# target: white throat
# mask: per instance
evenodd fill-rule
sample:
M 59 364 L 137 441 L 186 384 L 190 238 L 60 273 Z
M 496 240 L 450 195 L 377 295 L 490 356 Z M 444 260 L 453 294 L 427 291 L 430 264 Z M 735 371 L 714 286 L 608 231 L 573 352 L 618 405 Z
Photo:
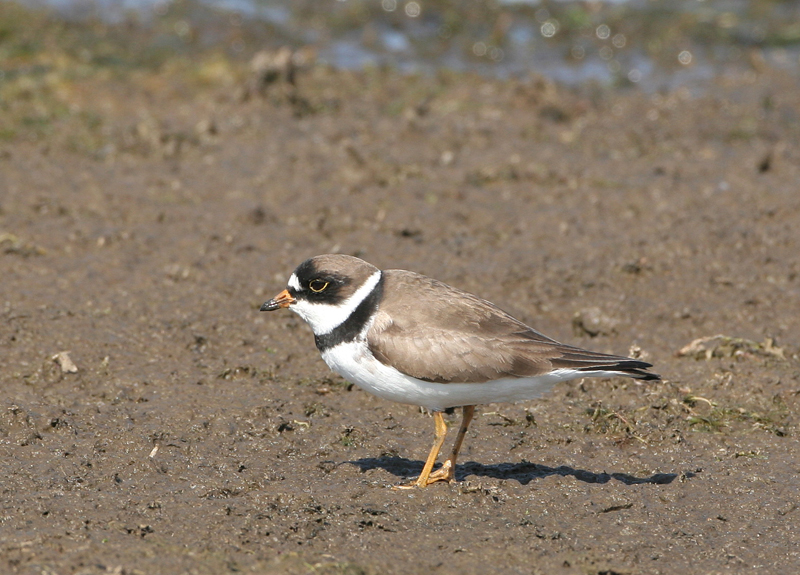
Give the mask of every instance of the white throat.
M 378 270 L 372 274 L 356 292 L 344 301 L 337 305 L 314 303 L 304 300 L 297 300 L 290 308 L 309 324 L 315 335 L 321 336 L 329 333 L 348 319 L 358 306 L 373 290 L 380 280 L 382 271 Z M 288 285 L 297 289 L 299 282 L 293 273 L 289 280 Z

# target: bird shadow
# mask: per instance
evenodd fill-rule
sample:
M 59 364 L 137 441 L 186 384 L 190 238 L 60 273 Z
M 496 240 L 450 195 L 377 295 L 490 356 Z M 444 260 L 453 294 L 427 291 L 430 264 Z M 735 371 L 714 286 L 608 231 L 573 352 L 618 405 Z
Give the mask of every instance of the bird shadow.
M 681 475 L 686 478 L 692 478 L 696 474 L 689 472 L 679 473 L 658 473 L 645 477 L 639 477 L 624 473 L 599 473 L 567 466 L 551 467 L 524 461 L 517 463 L 506 463 L 486 465 L 470 461 L 456 466 L 456 481 L 462 481 L 472 476 L 518 481 L 522 485 L 527 485 L 532 481 L 554 475 L 571 476 L 584 483 L 607 483 L 613 479 L 628 485 L 649 484 L 670 484 Z M 383 469 L 396 476 L 405 478 L 417 476 L 422 471 L 423 463 L 396 456 L 386 456 L 375 458 L 365 458 L 347 462 L 360 468 L 362 472 L 378 468 Z

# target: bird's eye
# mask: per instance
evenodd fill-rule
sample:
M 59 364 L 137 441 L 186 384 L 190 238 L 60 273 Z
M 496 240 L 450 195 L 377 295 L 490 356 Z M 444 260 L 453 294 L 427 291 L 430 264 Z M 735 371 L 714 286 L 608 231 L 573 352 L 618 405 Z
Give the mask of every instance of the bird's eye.
M 309 282 L 309 287 L 312 292 L 317 293 L 321 292 L 327 288 L 330 283 L 320 279 L 316 279 Z

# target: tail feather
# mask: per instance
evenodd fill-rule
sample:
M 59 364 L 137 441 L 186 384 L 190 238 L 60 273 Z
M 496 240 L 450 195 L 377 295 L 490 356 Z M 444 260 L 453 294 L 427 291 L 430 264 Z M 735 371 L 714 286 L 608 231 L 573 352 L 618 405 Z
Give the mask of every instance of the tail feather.
M 660 375 L 647 371 L 653 364 L 636 359 L 599 353 L 569 347 L 563 350 L 563 355 L 559 358 L 552 360 L 554 367 L 561 368 L 570 368 L 585 372 L 613 372 L 623 376 L 641 380 L 661 380 Z
M 600 366 L 580 368 L 578 371 L 584 371 L 588 372 L 597 371 L 605 371 L 617 373 L 621 376 L 629 377 L 635 379 L 647 381 L 660 380 L 661 375 L 646 371 L 644 368 L 623 368 L 613 365 L 608 365 L 606 366 Z

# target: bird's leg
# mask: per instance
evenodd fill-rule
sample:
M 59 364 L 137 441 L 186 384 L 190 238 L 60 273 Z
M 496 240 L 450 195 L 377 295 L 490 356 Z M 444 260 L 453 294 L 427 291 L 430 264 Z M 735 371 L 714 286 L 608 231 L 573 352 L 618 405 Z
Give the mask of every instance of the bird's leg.
M 450 482 L 455 479 L 455 468 L 458 455 L 469 426 L 474 414 L 475 406 L 471 405 L 462 407 L 462 421 L 454 445 L 451 455 L 438 470 L 430 475 L 427 482 L 429 484 L 438 481 L 445 481 Z
M 409 489 L 427 486 L 430 482 L 429 477 L 445 439 L 447 431 L 447 427 L 441 412 L 436 410 L 433 414 L 435 426 L 435 440 L 419 478 L 411 484 L 396 486 L 393 489 Z

